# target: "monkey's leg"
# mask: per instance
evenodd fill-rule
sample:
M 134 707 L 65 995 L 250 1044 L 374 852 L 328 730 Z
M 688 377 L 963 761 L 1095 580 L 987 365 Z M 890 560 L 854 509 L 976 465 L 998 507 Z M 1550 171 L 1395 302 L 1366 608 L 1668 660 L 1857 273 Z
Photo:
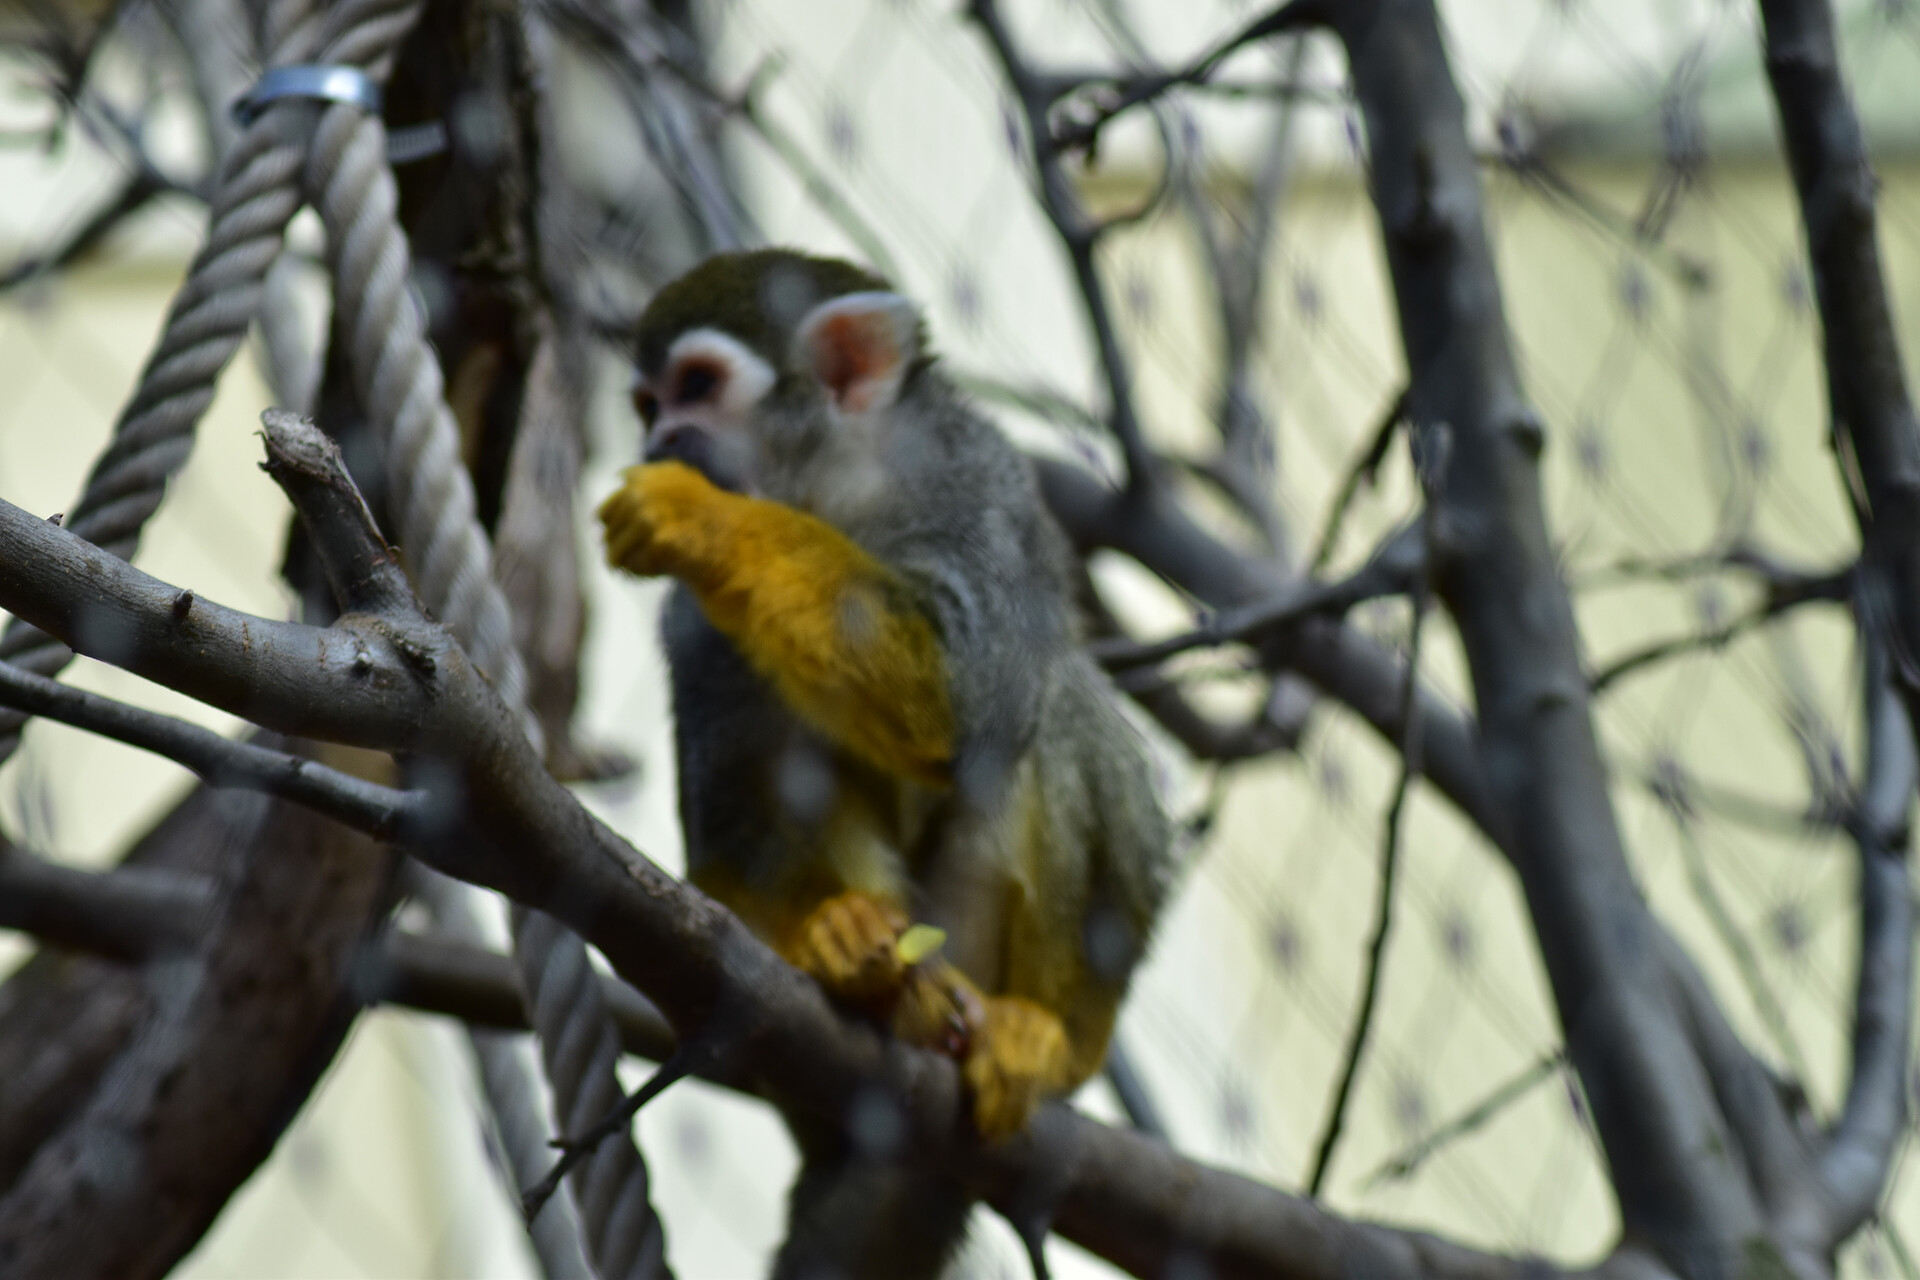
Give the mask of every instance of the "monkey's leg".
M 954 732 L 943 653 L 931 623 L 903 579 L 832 526 L 790 506 L 722 491 L 682 462 L 665 462 L 630 468 L 621 489 L 601 506 L 610 563 L 641 575 L 671 574 L 689 585 L 710 621 L 777 690 L 786 704 L 821 732 L 885 772 L 943 788 L 949 781 Z

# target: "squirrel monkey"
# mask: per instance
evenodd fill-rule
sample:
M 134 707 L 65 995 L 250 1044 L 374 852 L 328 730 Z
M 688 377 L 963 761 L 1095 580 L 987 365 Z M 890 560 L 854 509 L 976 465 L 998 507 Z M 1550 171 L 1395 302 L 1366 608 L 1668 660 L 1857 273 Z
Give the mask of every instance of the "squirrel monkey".
M 714 256 L 659 292 L 637 324 L 634 402 L 647 427 L 646 459 L 601 508 L 609 562 L 636 574 L 678 578 L 662 624 L 671 673 L 688 875 L 836 998 L 878 1017 L 900 1038 L 957 1056 L 980 1134 L 991 1140 L 1019 1130 L 1041 1099 L 1070 1091 L 1100 1067 L 1123 993 L 1169 883 L 1170 832 L 1151 783 L 1144 745 L 1103 677 L 1076 645 L 1066 541 L 1043 508 L 1029 466 L 935 369 L 917 310 L 884 281 L 844 262 L 765 250 Z M 968 1202 L 959 1187 L 887 1164 L 833 1127 L 790 1114 L 805 1160 L 777 1275 L 802 1275 L 828 1262 L 847 1276 L 932 1276 L 963 1229 Z

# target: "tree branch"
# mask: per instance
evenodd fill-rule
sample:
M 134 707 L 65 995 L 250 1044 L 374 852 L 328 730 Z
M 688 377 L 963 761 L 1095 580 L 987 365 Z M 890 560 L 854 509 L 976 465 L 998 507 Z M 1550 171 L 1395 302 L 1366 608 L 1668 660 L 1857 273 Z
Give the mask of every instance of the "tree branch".
M 1913 950 L 1909 880 L 1904 859 L 1914 784 L 1914 730 L 1920 719 L 1920 468 L 1920 432 L 1907 386 L 1879 256 L 1874 201 L 1876 187 L 1859 122 L 1842 82 L 1830 9 L 1824 0 L 1761 0 L 1767 71 L 1800 204 L 1821 322 L 1832 431 L 1863 539 L 1857 614 L 1870 674 L 1865 690 L 1869 769 L 1855 835 L 1860 861 L 1860 953 L 1851 1074 L 1844 1107 L 1819 1166 L 1834 1202 L 1829 1242 L 1845 1237 L 1872 1213 L 1891 1169 L 1896 1136 L 1905 1126 Z M 1893 715 L 1877 667 L 1904 703 L 1905 718 Z
M 424 720 L 431 704 L 428 685 L 437 655 L 371 619 L 350 614 L 326 629 L 253 617 L 196 596 L 183 614 L 176 606 L 184 592 L 0 499 L 0 591 L 15 616 L 63 640 L 77 652 L 113 664 L 209 704 L 289 734 L 370 747 L 403 746 L 413 737 L 406 725 Z
M 1835 1201 L 1834 1239 L 1842 1239 L 1876 1211 L 1906 1124 L 1907 1072 L 1913 987 L 1913 905 L 1905 853 L 1910 843 L 1909 817 L 1920 768 L 1906 712 L 1892 686 L 1891 663 L 1882 647 L 1870 639 L 1863 685 L 1867 707 L 1865 776 L 1850 826 L 1857 850 L 1860 933 L 1852 1044 L 1852 1070 L 1840 1116 L 1831 1128 L 1818 1168 Z
M 1203 85 L 1230 55 L 1244 47 L 1282 33 L 1323 25 L 1328 21 L 1328 5 L 1322 0 L 1290 0 L 1219 41 L 1210 51 L 1180 70 L 1129 77 L 1115 76 L 1106 79 L 1120 91 L 1114 100 L 1099 107 L 1090 118 L 1068 125 L 1052 135 L 1052 146 L 1061 151 L 1096 148 L 1100 131 L 1116 116 L 1160 97 L 1175 87 Z
M 154 1280 L 171 1269 L 258 1165 L 336 1050 L 349 1022 L 344 978 L 359 941 L 388 912 L 391 858 L 382 848 L 321 818 L 266 797 L 231 794 L 208 806 L 215 826 L 203 830 L 222 889 L 194 947 L 139 970 L 135 985 L 147 995 L 147 1014 L 54 1132 L 41 1134 L 24 1168 L 0 1201 L 0 1272 L 12 1276 L 110 1276 Z
M 1402 1180 L 1410 1176 L 1433 1155 L 1454 1141 L 1477 1132 L 1539 1084 L 1557 1074 L 1565 1064 L 1564 1054 L 1553 1052 L 1541 1056 L 1521 1071 L 1489 1091 L 1482 1099 L 1376 1167 L 1363 1182 L 1364 1188 L 1371 1189 L 1383 1182 Z
M 48 945 L 125 962 L 145 960 L 167 951 L 188 951 L 204 938 L 205 920 L 215 905 L 215 884 L 204 875 L 133 865 L 106 872 L 92 872 L 45 860 L 16 847 L 0 848 L 0 928 L 32 934 Z
M 1384 821 L 1382 855 L 1373 931 L 1369 944 L 1362 993 L 1338 1081 L 1308 1181 L 1309 1195 L 1320 1196 L 1345 1124 L 1345 1116 L 1372 1027 L 1393 917 L 1394 893 L 1402 845 L 1402 825 L 1408 794 L 1421 773 L 1419 725 L 1419 665 L 1429 593 L 1427 571 L 1423 562 L 1412 600 L 1413 609 L 1402 698 L 1400 753 L 1401 766 Z M 1424 507 L 1429 525 L 1432 501 Z
M 189 951 L 205 938 L 206 918 L 216 904 L 216 886 L 206 875 L 134 865 L 99 873 L 51 862 L 15 848 L 0 849 L 0 928 L 30 934 L 46 945 L 128 963 L 144 962 L 173 952 Z M 517 975 L 511 957 L 455 939 L 394 930 L 364 948 L 353 969 L 353 992 L 362 1002 L 394 1004 L 496 1030 L 525 1031 L 528 1025 Z M 602 977 L 602 993 L 619 1026 L 625 1051 L 658 1062 L 671 1053 L 675 1041 L 671 1028 L 655 1008 L 626 983 Z
M 450 938 L 395 930 L 361 958 L 360 993 L 369 1002 L 387 1003 L 456 1018 L 471 1025 L 515 1032 L 529 1029 L 518 974 L 512 957 Z M 671 1026 L 655 1007 L 626 982 L 603 976 L 598 979 L 604 1001 L 620 1033 L 624 1051 L 655 1062 L 665 1061 L 677 1043 Z
M 1176 502 L 1153 490 L 1112 489 L 1075 464 L 1041 458 L 1036 464 L 1044 500 L 1081 551 L 1105 547 L 1127 555 L 1205 604 L 1221 609 L 1285 594 L 1291 587 L 1280 566 L 1270 560 L 1243 554 L 1197 524 Z M 1293 671 L 1360 716 L 1389 744 L 1399 742 L 1404 665 L 1377 643 L 1339 622 L 1308 616 L 1264 645 L 1260 658 L 1267 669 Z M 1422 757 L 1427 763 L 1427 779 L 1500 849 L 1508 848 L 1504 818 L 1493 802 L 1481 764 L 1476 730 L 1462 714 L 1424 686 L 1421 690 Z
M 1357 572 L 1335 582 L 1300 581 L 1266 599 L 1223 611 L 1191 631 L 1151 643 L 1120 640 L 1097 641 L 1087 646 L 1092 656 L 1110 671 L 1124 671 L 1155 663 L 1189 650 L 1241 641 L 1257 642 L 1272 632 L 1314 615 L 1339 617 L 1361 602 L 1406 592 L 1425 554 L 1418 532 L 1410 527 L 1398 531 Z
M 1410 379 L 1406 407 L 1418 459 L 1442 459 L 1432 541 L 1437 590 L 1458 624 L 1478 704 L 1481 748 L 1495 807 L 1507 816 L 1512 852 L 1575 1066 L 1586 1088 L 1629 1236 L 1646 1242 L 1675 1269 L 1696 1270 L 1708 1256 L 1733 1269 L 1764 1218 L 1742 1171 L 1660 955 L 1665 934 L 1648 910 L 1626 862 L 1588 705 L 1574 620 L 1546 529 L 1537 472 L 1544 431 L 1521 391 L 1482 215 L 1477 166 L 1431 0 L 1376 0 L 1337 6 L 1330 20 L 1346 48 L 1366 122 L 1372 178 Z
M 985 34 L 1021 107 L 1033 153 L 1041 209 L 1055 230 L 1069 259 L 1098 351 L 1109 396 L 1109 427 L 1125 458 L 1130 485 L 1150 483 L 1155 461 L 1144 437 L 1135 406 L 1130 369 L 1122 349 L 1107 294 L 1094 264 L 1094 250 L 1103 227 L 1090 219 L 1065 172 L 1059 148 L 1054 145 L 1047 114 L 1058 95 L 1058 82 L 1037 72 L 1025 61 L 999 11 L 997 0 L 969 0 L 968 13 Z
M 0 704 L 154 752 L 183 765 L 214 786 L 256 791 L 294 802 L 380 840 L 389 837 L 409 804 L 418 802 L 418 795 L 386 787 L 290 753 L 270 750 L 244 740 L 233 740 L 187 721 L 125 704 L 0 662 Z M 193 602 L 189 591 L 175 597 L 179 601 Z
M 1616 659 L 1594 672 L 1589 679 L 1589 694 L 1597 698 L 1624 677 L 1658 666 L 1675 657 L 1706 650 L 1718 650 L 1750 631 L 1774 620 L 1801 604 L 1822 600 L 1831 601 L 1837 597 L 1812 594 L 1793 599 L 1769 599 L 1756 608 L 1719 627 L 1695 632 L 1650 644 Z

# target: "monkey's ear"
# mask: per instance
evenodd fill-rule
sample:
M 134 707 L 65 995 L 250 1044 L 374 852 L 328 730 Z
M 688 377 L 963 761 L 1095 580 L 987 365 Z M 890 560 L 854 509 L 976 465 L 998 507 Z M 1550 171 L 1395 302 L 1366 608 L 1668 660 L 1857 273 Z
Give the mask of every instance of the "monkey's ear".
M 874 291 L 848 294 L 822 304 L 807 314 L 798 327 L 796 340 L 800 356 L 843 413 L 856 414 L 889 407 L 897 399 L 905 375 L 919 354 L 920 315 L 909 301 L 896 293 Z

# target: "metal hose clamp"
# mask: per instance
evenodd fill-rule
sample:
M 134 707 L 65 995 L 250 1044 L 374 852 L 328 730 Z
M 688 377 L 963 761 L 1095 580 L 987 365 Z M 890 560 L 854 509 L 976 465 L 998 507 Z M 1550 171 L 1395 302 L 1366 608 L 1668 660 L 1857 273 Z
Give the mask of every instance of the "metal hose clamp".
M 294 64 L 269 69 L 250 90 L 232 105 L 233 116 L 244 127 L 252 124 L 273 102 L 288 98 L 297 98 L 353 104 L 370 115 L 379 115 L 382 105 L 381 88 L 364 69 L 347 65 Z

